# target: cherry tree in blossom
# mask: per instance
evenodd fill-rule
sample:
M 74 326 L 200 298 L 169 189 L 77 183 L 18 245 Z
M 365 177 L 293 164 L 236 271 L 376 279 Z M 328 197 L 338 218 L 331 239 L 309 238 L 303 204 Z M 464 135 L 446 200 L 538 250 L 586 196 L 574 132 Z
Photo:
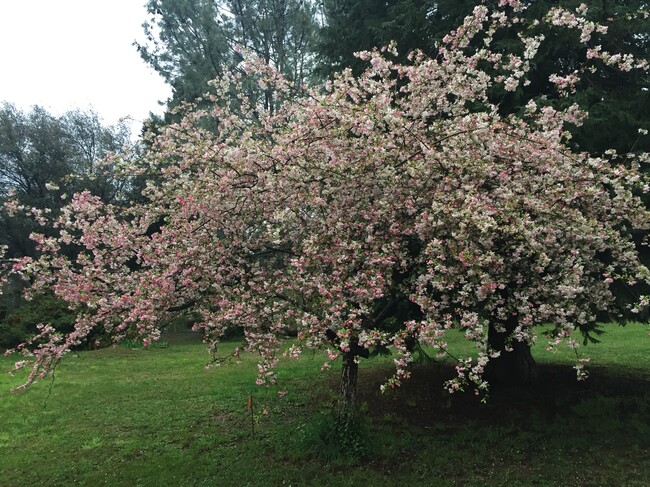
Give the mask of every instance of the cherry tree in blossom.
M 143 194 L 146 201 L 124 209 L 108 205 L 87 192 L 76 194 L 53 222 L 49 234 L 34 234 L 41 257 L 13 262 L 13 270 L 32 282 L 27 295 L 50 290 L 78 312 L 75 331 L 63 337 L 45 323 L 31 342 L 18 347 L 33 369 L 25 385 L 45 376 L 66 353 L 99 330 L 117 340 L 137 335 L 146 345 L 160 338 L 162 327 L 174 313 L 191 311 L 202 318 L 196 325 L 214 352 L 222 335 L 233 325 L 244 329 L 245 349 L 259 354 L 258 385 L 274 385 L 277 360 L 299 356 L 304 348 L 327 348 L 328 362 L 342 359 L 342 402 L 347 409 L 354 406 L 358 363 L 374 347 L 393 347 L 396 370 L 384 387 L 398 386 L 408 375 L 415 342 L 446 352 L 445 334 L 457 327 L 477 346 L 477 357 L 458 360 L 458 376 L 447 384 L 451 391 L 472 383 L 478 392 L 487 390 L 486 376 L 531 380 L 535 370 L 529 346 L 537 339 L 535 326 L 552 322 L 556 328 L 549 347 L 565 342 L 575 349 L 572 330 L 594 322 L 600 311 L 622 312 L 610 288 L 614 282 L 648 282 L 649 270 L 640 262 L 631 231 L 648 227 L 648 214 L 639 197 L 648 187 L 638 168 L 647 155 L 594 157 L 568 150 L 566 124 L 579 124 L 586 115 L 575 106 L 562 111 L 531 102 L 523 115 L 502 117 L 487 92 L 496 83 L 511 91 L 524 82 L 542 37 L 521 38 L 521 55 L 490 50 L 495 33 L 518 22 L 519 1 L 509 0 L 492 12 L 482 5 L 441 45 L 436 59 L 414 52 L 408 65 L 394 63 L 394 46 L 360 54 L 370 67 L 358 79 L 345 70 L 319 90 L 304 89 L 299 95 L 277 72 L 252 58 L 243 67 L 265 88 L 271 88 L 279 108 L 270 114 L 246 97 L 241 74 L 215 80 L 211 109 L 188 109 L 181 120 L 153 139 L 149 152 L 132 171 L 152 177 Z M 554 8 L 543 21 L 574 29 L 588 48 L 585 70 L 605 61 L 625 69 L 647 69 L 646 61 L 602 53 L 588 43 L 607 29 L 584 22 L 584 5 L 576 12 Z M 395 331 L 384 326 L 385 320 L 404 302 L 418 310 Z M 578 73 L 553 79 L 560 91 L 568 91 Z M 297 332 L 295 343 L 282 353 L 282 340 L 289 330 Z M 580 378 L 584 373 L 584 357 L 575 364 Z M 647 306 L 647 298 L 639 298 L 637 308 Z M 6 211 L 20 210 L 8 203 Z

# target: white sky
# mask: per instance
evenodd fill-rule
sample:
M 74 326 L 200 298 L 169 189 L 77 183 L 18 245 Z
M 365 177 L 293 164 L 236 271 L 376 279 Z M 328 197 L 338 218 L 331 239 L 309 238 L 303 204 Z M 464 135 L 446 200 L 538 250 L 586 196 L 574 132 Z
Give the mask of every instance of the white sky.
M 132 42 L 145 39 L 141 25 L 146 19 L 145 0 L 0 0 L 0 101 L 9 101 L 25 111 L 37 103 L 57 115 L 74 108 L 95 109 L 107 124 L 114 124 L 122 117 L 130 117 L 135 120 L 132 128 L 138 132 L 140 124 L 150 112 L 162 113 L 163 109 L 158 102 L 166 100 L 171 94 L 171 90 L 157 73 L 142 61 Z

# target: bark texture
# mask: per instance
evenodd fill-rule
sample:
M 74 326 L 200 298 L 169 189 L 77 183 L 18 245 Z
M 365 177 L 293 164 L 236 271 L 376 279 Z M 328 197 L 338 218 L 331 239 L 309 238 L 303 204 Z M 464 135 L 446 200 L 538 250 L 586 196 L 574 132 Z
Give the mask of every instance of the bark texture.
M 505 332 L 497 332 L 493 326 L 490 326 L 488 333 L 488 341 L 491 348 L 501 352 L 499 358 L 491 359 L 486 367 L 485 376 L 489 381 L 514 385 L 528 384 L 534 381 L 537 377 L 537 366 L 528 343 L 512 340 L 508 343 L 508 338 L 516 328 L 518 324 L 517 317 L 513 316 L 504 323 Z M 506 344 L 509 345 L 510 351 L 506 350 Z
M 353 352 L 344 353 L 342 367 L 340 385 L 340 405 L 341 413 L 347 416 L 353 414 L 356 409 L 356 405 L 358 385 L 358 362 L 355 360 L 356 356 Z

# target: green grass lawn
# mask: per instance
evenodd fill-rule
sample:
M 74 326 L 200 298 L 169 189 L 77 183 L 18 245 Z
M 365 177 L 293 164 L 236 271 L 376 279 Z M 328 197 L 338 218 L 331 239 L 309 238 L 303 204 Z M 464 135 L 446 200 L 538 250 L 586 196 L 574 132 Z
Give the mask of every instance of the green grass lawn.
M 204 369 L 209 358 L 201 342 L 169 339 L 169 348 L 133 349 L 106 349 L 69 355 L 57 370 L 53 389 L 46 381 L 17 396 L 8 391 L 25 377 L 0 374 L 0 486 L 137 485 L 147 486 L 200 485 L 210 486 L 415 485 L 650 485 L 650 339 L 647 327 L 632 324 L 624 328 L 608 325 L 601 344 L 585 346 L 583 351 L 592 358 L 591 377 L 585 384 L 575 382 L 570 349 L 551 354 L 545 351 L 542 338 L 533 351 L 540 366 L 540 379 L 534 387 L 494 388 L 486 405 L 469 393 L 448 396 L 441 384 L 451 373 L 450 364 L 443 362 L 416 366 L 412 380 L 396 391 L 381 395 L 378 386 L 391 372 L 391 358 L 362 361 L 360 392 L 364 417 L 359 426 L 362 433 L 346 442 L 347 450 L 331 444 L 331 410 L 336 397 L 338 370 L 321 372 L 322 356 L 305 354 L 300 360 L 284 362 L 279 369 L 281 386 L 290 392 L 284 399 L 255 386 L 256 357 L 245 354 L 240 364 L 228 363 L 218 368 Z M 454 331 L 450 348 L 457 353 L 471 352 L 471 347 Z M 251 393 L 254 397 L 254 434 L 246 400 Z M 10 370 L 13 360 L 2 357 L 0 370 Z

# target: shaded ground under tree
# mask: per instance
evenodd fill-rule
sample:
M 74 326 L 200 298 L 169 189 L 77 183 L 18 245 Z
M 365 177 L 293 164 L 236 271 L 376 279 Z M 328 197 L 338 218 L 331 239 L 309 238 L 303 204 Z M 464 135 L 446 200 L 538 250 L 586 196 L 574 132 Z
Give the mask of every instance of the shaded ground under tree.
M 575 371 L 570 365 L 541 363 L 537 365 L 538 377 L 528 385 L 491 384 L 489 398 L 484 403 L 472 390 L 451 394 L 444 389 L 443 382 L 454 377 L 455 372 L 452 364 L 437 364 L 419 365 L 413 368 L 412 377 L 392 393 L 382 394 L 379 388 L 389 370 L 377 368 L 361 369 L 358 401 L 367 403 L 369 414 L 376 418 L 392 415 L 403 418 L 409 424 L 438 430 L 452 427 L 460 422 L 475 421 L 484 425 L 527 425 L 531 416 L 549 419 L 561 418 L 577 405 L 589 398 L 641 397 L 650 393 L 650 377 L 599 367 L 591 367 L 588 380 L 577 381 Z

